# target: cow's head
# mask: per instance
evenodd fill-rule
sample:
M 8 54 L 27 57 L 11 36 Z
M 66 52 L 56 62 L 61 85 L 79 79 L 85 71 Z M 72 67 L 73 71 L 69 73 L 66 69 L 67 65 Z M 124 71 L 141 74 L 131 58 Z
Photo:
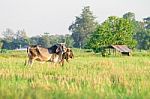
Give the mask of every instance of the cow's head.
M 67 48 L 66 54 L 67 53 L 69 58 L 73 58 L 74 56 L 73 52 L 71 48 Z
M 67 50 L 66 45 L 64 43 L 61 43 L 57 44 L 56 54 L 57 53 L 61 53 L 62 54 L 66 52 Z
M 68 47 L 65 53 L 63 53 L 63 59 L 66 59 L 67 63 L 69 60 L 69 58 L 73 58 L 74 56 L 73 51 L 69 48 Z

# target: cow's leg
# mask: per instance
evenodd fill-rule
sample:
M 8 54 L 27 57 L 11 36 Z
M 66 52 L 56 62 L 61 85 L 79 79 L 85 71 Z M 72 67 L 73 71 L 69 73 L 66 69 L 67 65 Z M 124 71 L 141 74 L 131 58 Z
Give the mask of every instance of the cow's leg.
M 29 59 L 28 62 L 28 66 L 29 64 L 32 68 L 33 63 L 33 59 Z
M 63 59 L 58 63 L 62 66 L 64 66 L 64 59 Z
M 61 65 L 62 65 L 63 68 L 64 65 L 64 60 Z

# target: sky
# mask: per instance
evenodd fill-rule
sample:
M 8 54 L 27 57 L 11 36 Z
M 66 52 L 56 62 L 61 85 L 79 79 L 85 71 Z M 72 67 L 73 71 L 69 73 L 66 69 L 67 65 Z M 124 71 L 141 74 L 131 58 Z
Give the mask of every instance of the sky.
M 9 28 L 11 29 L 15 32 L 18 30 L 22 30 L 24 29 L 29 37 L 38 35 L 42 35 L 45 31 L 53 35 L 58 34 L 62 35 L 63 34 L 71 34 L 71 32 L 69 32 L 68 27 L 75 21 L 75 17 L 80 15 L 82 13 L 82 9 L 86 6 L 90 6 L 90 10 L 92 11 L 94 16 L 95 16 L 97 21 L 100 23 L 104 22 L 109 16 L 115 16 L 122 17 L 122 15 L 128 12 L 132 12 L 135 13 L 136 19 L 137 20 L 142 21 L 142 19 L 150 16 L 150 0 L 0 0 L 0 33 L 1 33 L 7 29 L 5 28 Z

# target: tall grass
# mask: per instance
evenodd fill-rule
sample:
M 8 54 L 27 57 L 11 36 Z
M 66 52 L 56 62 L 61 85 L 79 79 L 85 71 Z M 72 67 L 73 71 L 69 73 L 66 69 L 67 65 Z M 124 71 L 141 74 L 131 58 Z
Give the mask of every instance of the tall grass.
M 150 56 L 141 57 L 135 56 L 125 57 L 127 56 L 119 57 L 100 57 L 100 55 L 96 55 L 92 52 L 88 53 L 83 50 L 74 49 L 75 57 L 69 63 L 65 63 L 64 67 L 58 66 L 53 65 L 55 64 L 50 63 L 46 63 L 42 64 L 38 62 L 35 62 L 32 67 L 24 66 L 25 59 L 27 59 L 26 52 L 11 51 L 11 52 L 4 54 L 0 54 L 0 98 L 3 99 L 61 99 L 100 99 L 98 98 L 107 99 L 145 99 L 150 97 Z

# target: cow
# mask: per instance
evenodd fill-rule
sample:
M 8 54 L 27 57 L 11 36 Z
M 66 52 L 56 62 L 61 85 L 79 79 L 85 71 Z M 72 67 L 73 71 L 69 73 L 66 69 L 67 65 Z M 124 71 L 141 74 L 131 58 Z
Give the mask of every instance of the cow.
M 42 62 L 48 62 L 61 63 L 62 61 L 63 54 L 67 51 L 67 49 L 65 45 L 65 44 L 60 43 L 60 44 L 53 45 L 53 46 L 49 48 L 45 48 L 39 45 L 30 45 L 27 49 L 28 59 L 29 57 L 28 62 L 27 64 L 32 66 L 34 60 L 36 60 Z

